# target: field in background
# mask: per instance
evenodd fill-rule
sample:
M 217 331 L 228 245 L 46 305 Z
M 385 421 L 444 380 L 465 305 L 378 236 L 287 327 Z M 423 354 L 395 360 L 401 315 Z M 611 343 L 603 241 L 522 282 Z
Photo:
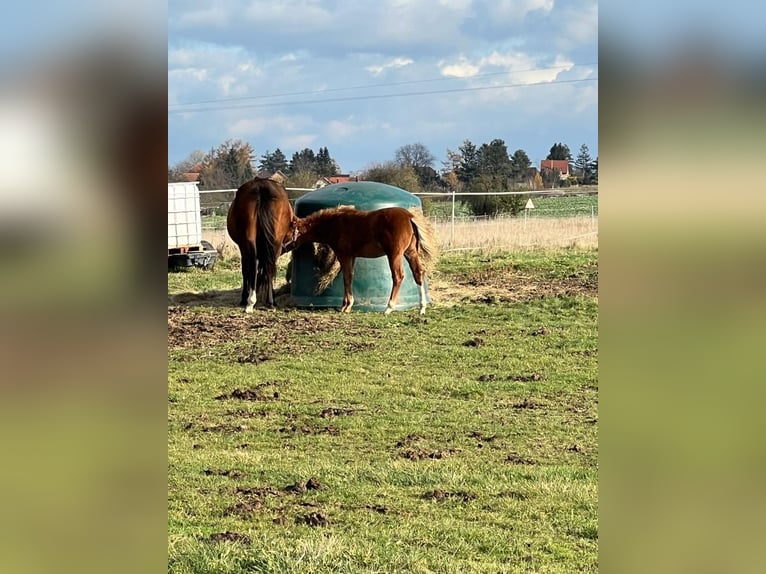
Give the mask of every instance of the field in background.
M 463 220 L 456 220 L 453 233 L 451 222 L 439 221 L 435 222 L 441 250 L 446 251 L 451 249 L 466 250 L 470 249 L 495 251 L 500 250 L 548 249 L 577 247 L 582 248 L 598 248 L 598 220 L 590 217 L 545 218 L 537 217 L 526 219 L 522 216 L 514 218 L 503 218 Z M 226 230 L 203 230 L 202 238 L 208 241 L 221 252 L 224 258 L 239 257 L 238 249 L 228 236 Z
M 598 450 L 598 271 L 596 250 L 567 249 L 446 254 L 428 286 L 434 302 L 424 319 L 414 309 L 391 314 L 280 309 L 246 315 L 236 308 L 241 281 L 237 258 L 221 261 L 212 272 L 196 270 L 168 274 L 169 571 L 177 574 L 260 572 L 280 573 L 391 572 L 499 573 L 508 572 L 596 572 L 598 568 L 597 456 Z
M 514 217 L 504 216 L 492 218 L 460 217 L 455 220 L 454 229 L 449 217 L 429 217 L 436 226 L 442 250 L 459 249 L 496 250 L 517 249 L 598 248 L 598 195 L 580 195 L 570 194 L 565 196 L 543 197 L 533 197 L 535 208 Z M 203 229 L 202 236 L 219 250 L 224 257 L 239 256 L 237 248 L 230 240 L 225 230 L 225 215 L 203 215 L 202 220 Z M 433 211 L 444 213 L 448 205 L 443 205 Z M 228 202 L 219 203 L 215 205 L 227 206 Z

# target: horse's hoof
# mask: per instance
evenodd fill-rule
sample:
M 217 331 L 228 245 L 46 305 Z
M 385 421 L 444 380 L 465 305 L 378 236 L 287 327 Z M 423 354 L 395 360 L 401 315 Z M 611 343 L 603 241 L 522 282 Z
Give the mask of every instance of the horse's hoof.
M 390 314 L 393 310 L 392 308 L 388 307 L 387 307 L 384 312 L 385 316 L 386 315 Z
M 422 309 L 421 307 L 419 314 L 421 315 L 425 315 L 426 310 L 424 306 Z
M 248 314 L 252 314 L 254 311 L 254 307 L 252 306 L 247 306 L 246 308 L 245 306 L 244 312 Z

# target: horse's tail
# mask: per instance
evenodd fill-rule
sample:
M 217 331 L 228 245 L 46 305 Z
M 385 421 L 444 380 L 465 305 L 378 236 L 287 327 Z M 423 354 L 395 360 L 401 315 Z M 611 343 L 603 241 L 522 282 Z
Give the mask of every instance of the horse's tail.
M 263 279 L 272 280 L 276 275 L 277 254 L 276 250 L 277 242 L 275 226 L 276 218 L 275 207 L 277 199 L 268 185 L 263 185 L 259 191 L 258 196 L 257 219 L 258 224 L 256 236 L 256 251 L 258 255 L 258 275 Z
M 430 277 L 435 269 L 439 254 L 438 251 L 438 239 L 435 229 L 425 216 L 420 208 L 416 207 L 408 209 L 412 216 L 411 222 L 415 233 L 418 247 L 418 251 L 423 266 L 427 275 Z

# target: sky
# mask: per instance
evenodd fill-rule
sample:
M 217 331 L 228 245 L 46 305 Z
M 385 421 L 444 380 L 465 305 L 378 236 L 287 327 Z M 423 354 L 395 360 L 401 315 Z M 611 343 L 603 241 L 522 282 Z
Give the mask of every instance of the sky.
M 259 157 L 278 148 L 288 157 L 305 148 L 327 147 L 343 173 L 355 173 L 375 163 L 393 160 L 397 149 L 408 144 L 423 143 L 436 158 L 434 168 L 440 170 L 449 150 L 456 151 L 466 139 L 478 145 L 502 138 L 510 153 L 523 148 L 536 166 L 556 142 L 566 143 L 575 157 L 584 143 L 594 159 L 598 156 L 598 9 L 596 0 L 170 0 L 168 4 L 168 164 L 176 164 L 195 150 L 207 151 L 232 138 L 250 142 Z

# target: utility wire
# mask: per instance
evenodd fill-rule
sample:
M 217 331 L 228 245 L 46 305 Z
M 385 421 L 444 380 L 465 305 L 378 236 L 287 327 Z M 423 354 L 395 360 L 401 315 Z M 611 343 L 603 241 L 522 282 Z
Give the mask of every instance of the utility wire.
M 273 94 L 204 100 L 195 102 L 183 102 L 169 105 L 169 107 L 178 107 L 198 105 L 213 103 L 220 103 L 256 99 L 261 99 L 302 95 L 307 95 L 382 87 L 386 87 L 436 82 L 451 81 L 490 77 L 513 74 L 561 69 L 571 67 L 568 65 L 559 65 L 549 67 L 488 73 L 475 75 L 469 78 L 451 77 L 445 77 L 417 80 L 371 84 L 347 87 L 327 88 L 316 90 Z M 580 64 L 572 64 L 571 68 L 597 65 L 597 62 Z
M 466 88 L 459 88 L 387 94 L 379 94 L 308 100 L 297 100 L 277 102 L 244 104 L 240 105 L 229 105 L 211 106 L 199 108 L 179 109 L 168 110 L 168 114 L 181 113 L 197 113 L 205 111 L 214 111 L 232 109 L 265 108 L 265 107 L 288 106 L 365 100 L 441 94 L 492 90 L 532 86 L 566 84 L 597 81 L 598 77 L 592 78 L 565 80 L 558 80 L 528 83 L 504 84 L 489 86 L 482 86 Z

